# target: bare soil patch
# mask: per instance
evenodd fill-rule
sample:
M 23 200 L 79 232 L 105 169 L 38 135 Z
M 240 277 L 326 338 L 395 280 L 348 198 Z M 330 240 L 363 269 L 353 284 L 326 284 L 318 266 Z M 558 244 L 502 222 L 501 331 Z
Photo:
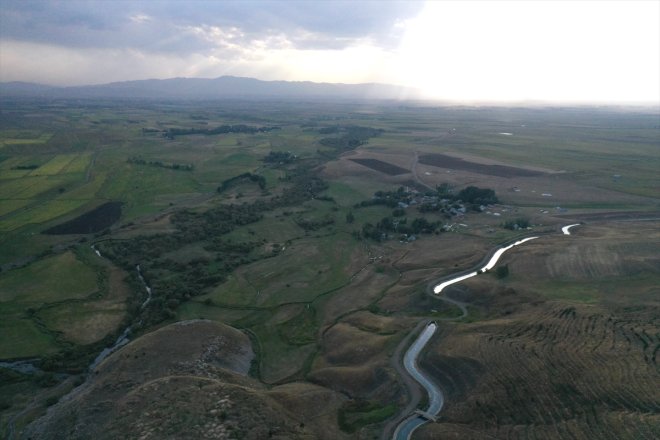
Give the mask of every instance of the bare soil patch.
M 370 363 L 362 366 L 341 366 L 324 368 L 311 372 L 308 378 L 312 381 L 347 394 L 352 397 L 361 396 L 359 397 L 369 396 L 377 393 L 378 388 L 385 386 L 392 389 L 393 378 L 387 369 L 385 363 L 378 364 Z
M 108 202 L 73 219 L 43 231 L 44 234 L 54 235 L 75 234 L 89 234 L 98 232 L 109 227 L 117 221 L 121 216 L 121 202 Z
M 411 171 L 393 164 L 382 161 L 377 159 L 369 158 L 358 158 L 354 159 L 348 159 L 359 164 L 383 173 L 388 175 L 393 176 L 410 173 Z
M 459 158 L 443 154 L 427 154 L 419 156 L 419 163 L 444 168 L 468 171 L 477 173 L 509 178 L 512 177 L 535 177 L 544 175 L 545 173 L 528 169 L 502 165 L 490 165 L 469 161 Z

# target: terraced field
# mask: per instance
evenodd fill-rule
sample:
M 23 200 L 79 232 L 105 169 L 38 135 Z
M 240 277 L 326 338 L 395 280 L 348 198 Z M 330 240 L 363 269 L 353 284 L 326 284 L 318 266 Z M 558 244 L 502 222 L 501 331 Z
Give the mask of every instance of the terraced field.
M 57 154 L 44 163 L 44 157 L 36 158 L 13 158 L 2 164 L 2 175 L 8 167 L 10 172 L 19 171 L 23 173 L 6 176 L 0 180 L 0 200 L 2 204 L 0 211 L 0 232 L 10 232 L 27 225 L 44 223 L 73 211 L 94 199 L 98 185 L 87 185 L 85 181 L 85 171 L 89 165 L 92 157 L 92 153 Z M 16 170 L 11 168 L 19 167 L 14 163 L 28 163 L 36 168 L 29 170 Z M 74 189 L 70 194 L 65 191 Z M 88 187 L 93 188 L 90 192 Z
M 660 389 L 658 385 L 657 351 L 660 346 L 657 330 L 660 324 L 658 315 L 648 321 L 619 317 L 591 307 L 546 304 L 510 318 L 453 328 L 445 333 L 422 363 L 448 393 L 449 401 L 442 415 L 442 423 L 421 428 L 419 438 L 433 438 L 440 435 L 469 438 L 500 437 L 519 439 L 537 438 L 620 439 L 654 439 L 660 434 Z
M 660 347 L 660 305 L 657 294 L 658 267 L 656 250 L 660 244 L 657 223 L 582 224 L 571 231 L 570 242 L 563 243 L 564 236 L 542 239 L 504 259 L 512 274 L 498 283 L 486 279 L 465 281 L 463 290 L 453 292 L 471 300 L 479 313 L 491 315 L 489 320 L 461 325 L 445 325 L 421 364 L 438 382 L 449 398 L 440 423 L 428 425 L 419 430 L 418 438 L 460 438 L 569 439 L 654 439 L 660 434 L 660 396 L 658 358 Z M 522 307 L 512 307 L 517 301 Z

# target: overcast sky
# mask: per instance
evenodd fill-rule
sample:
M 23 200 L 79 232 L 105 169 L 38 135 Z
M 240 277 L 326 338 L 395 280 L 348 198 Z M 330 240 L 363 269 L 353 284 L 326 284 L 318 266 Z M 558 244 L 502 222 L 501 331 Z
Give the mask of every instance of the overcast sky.
M 0 81 L 25 81 L 56 85 L 78 85 L 147 78 L 245 76 L 266 80 L 304 80 L 330 82 L 384 82 L 420 88 L 433 98 L 460 100 L 538 100 L 588 102 L 635 102 L 660 103 L 660 0 L 634 1 L 433 1 L 429 2 L 361 1 L 120 1 L 58 1 L 0 0 Z

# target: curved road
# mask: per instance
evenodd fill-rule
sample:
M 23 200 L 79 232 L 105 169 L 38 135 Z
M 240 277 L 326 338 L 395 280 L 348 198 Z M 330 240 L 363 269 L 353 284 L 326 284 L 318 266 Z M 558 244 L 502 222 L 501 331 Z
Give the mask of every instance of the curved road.
M 417 358 L 437 329 L 437 323 L 430 322 L 406 352 L 403 361 L 403 365 L 408 375 L 424 388 L 429 397 L 429 405 L 426 414 L 435 417 L 441 410 L 444 404 L 444 395 L 438 386 L 421 371 L 417 367 Z M 430 284 L 428 289 L 438 296 L 446 287 L 490 270 L 495 266 L 502 255 L 509 250 L 528 241 L 540 238 L 537 236 L 533 236 L 518 240 L 511 244 L 494 249 L 490 258 L 486 257 L 475 269 L 456 275 L 439 283 L 436 281 Z M 427 422 L 428 418 L 417 413 L 413 413 L 397 425 L 393 435 L 393 440 L 409 440 L 413 432 L 420 426 Z M 463 313 L 458 319 L 465 317 L 468 313 L 465 303 L 448 298 L 444 296 L 440 298 L 459 307 Z M 417 404 L 419 398 L 416 394 L 404 412 L 409 413 Z M 578 225 L 574 224 L 563 227 L 562 231 L 564 235 L 570 235 L 569 229 Z M 405 378 L 406 385 L 410 389 L 411 378 Z M 399 350 L 397 350 L 396 359 L 400 358 Z M 406 345 L 409 338 L 405 338 Z

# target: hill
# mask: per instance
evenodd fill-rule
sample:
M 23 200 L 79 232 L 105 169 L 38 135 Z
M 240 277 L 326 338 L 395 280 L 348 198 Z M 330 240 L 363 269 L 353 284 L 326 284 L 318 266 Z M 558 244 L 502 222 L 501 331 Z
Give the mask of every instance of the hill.
M 342 438 L 341 434 L 334 431 L 321 414 L 338 405 L 342 401 L 329 390 L 310 384 L 293 384 L 268 390 L 257 381 L 246 376 L 253 354 L 249 338 L 234 328 L 213 321 L 193 320 L 169 325 L 139 338 L 116 352 L 97 367 L 88 380 L 50 409 L 47 415 L 29 427 L 25 437 L 34 439 L 143 438 L 175 439 L 224 438 L 273 438 L 278 439 L 319 438 Z M 317 426 L 320 420 L 324 422 L 324 427 Z
M 152 79 L 107 83 L 109 84 L 66 87 L 57 87 L 21 82 L 12 82 L 0 83 L 0 97 L 41 97 L 78 99 L 91 98 L 119 98 L 204 100 L 226 98 L 276 98 L 280 99 L 295 98 L 354 99 L 395 99 L 419 97 L 419 91 L 394 85 L 373 83 L 357 84 L 326 83 L 283 81 L 263 81 L 252 78 L 228 76 L 223 76 L 213 79 L 193 78 Z

